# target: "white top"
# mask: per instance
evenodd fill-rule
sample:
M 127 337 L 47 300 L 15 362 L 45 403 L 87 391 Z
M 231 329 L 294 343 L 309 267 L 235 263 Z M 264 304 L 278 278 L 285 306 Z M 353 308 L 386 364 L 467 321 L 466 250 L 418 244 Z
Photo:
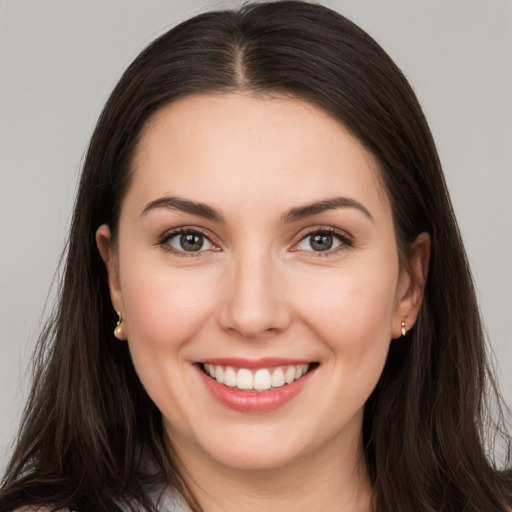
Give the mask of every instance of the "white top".
M 181 495 L 175 490 L 171 488 L 157 488 L 148 492 L 148 495 L 159 512 L 190 512 L 190 509 Z M 130 512 L 131 509 L 124 503 L 118 503 L 119 507 L 126 512 Z M 140 512 L 144 512 L 141 509 Z
M 155 504 L 159 512 L 189 512 L 190 509 L 181 495 L 174 489 L 170 488 L 162 489 L 159 489 L 149 494 L 152 500 Z

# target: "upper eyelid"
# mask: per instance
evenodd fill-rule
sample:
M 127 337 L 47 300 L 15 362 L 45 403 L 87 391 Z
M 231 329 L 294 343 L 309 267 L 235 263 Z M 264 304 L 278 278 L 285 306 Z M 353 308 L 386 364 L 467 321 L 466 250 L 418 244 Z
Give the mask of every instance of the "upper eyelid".
M 194 226 L 179 226 L 181 227 L 172 228 L 164 232 L 158 239 L 162 242 L 169 239 L 182 233 L 193 233 L 202 235 L 213 243 L 215 243 L 211 238 L 215 238 L 210 232 L 202 228 Z
M 296 243 L 313 234 L 318 233 L 326 233 L 330 234 L 337 235 L 341 238 L 347 239 L 351 241 L 353 240 L 353 236 L 345 230 L 331 226 L 320 226 L 322 225 L 308 228 L 305 230 L 301 231 L 301 233 L 295 237 Z
M 195 226 L 181 226 L 172 228 L 164 232 L 158 239 L 156 243 L 161 246 L 166 245 L 168 241 L 177 236 L 183 233 L 191 233 L 203 236 L 205 238 L 216 248 L 220 249 L 220 244 L 215 241 L 216 237 L 209 233 L 209 231 L 203 229 Z M 173 248 L 173 252 L 181 253 L 181 252 L 189 254 L 186 251 L 181 251 L 178 249 Z M 205 250 L 200 250 L 195 254 L 196 256 L 204 252 L 208 252 Z M 190 252 L 190 255 L 194 254 Z

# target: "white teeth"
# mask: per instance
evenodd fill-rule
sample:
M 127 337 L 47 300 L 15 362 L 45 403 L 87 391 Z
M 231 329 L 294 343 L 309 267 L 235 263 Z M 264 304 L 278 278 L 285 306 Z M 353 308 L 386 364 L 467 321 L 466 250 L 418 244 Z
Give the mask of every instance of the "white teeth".
M 251 372 L 247 369 L 239 369 L 237 373 L 237 388 L 243 390 L 249 390 L 253 388 L 253 377 Z
M 204 364 L 205 373 L 209 375 L 219 383 L 231 387 L 235 387 L 241 390 L 266 391 L 289 384 L 301 378 L 309 369 L 310 364 L 281 366 L 274 368 L 263 368 L 253 371 L 243 368 L 236 369 L 229 366 L 224 367 L 219 365 L 208 364 Z
M 231 367 L 227 367 L 224 374 L 224 384 L 227 386 L 232 387 L 236 387 L 237 383 L 237 374 L 233 368 Z
M 295 380 L 295 367 L 291 366 L 288 366 L 286 369 L 285 376 L 285 380 L 286 384 L 289 384 Z
M 266 369 L 260 369 L 255 373 L 254 378 L 253 388 L 258 391 L 268 390 L 272 387 L 272 383 L 270 371 Z
M 283 386 L 285 383 L 285 376 L 283 371 L 282 368 L 277 368 L 273 373 L 271 383 L 274 388 Z

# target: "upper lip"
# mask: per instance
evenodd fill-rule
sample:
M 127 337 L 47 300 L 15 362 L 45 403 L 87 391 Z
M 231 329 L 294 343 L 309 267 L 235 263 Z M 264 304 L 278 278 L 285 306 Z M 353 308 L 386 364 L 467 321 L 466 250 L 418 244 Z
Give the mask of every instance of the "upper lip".
M 295 365 L 311 364 L 312 360 L 303 359 L 289 358 L 269 357 L 256 359 L 236 358 L 229 358 L 220 357 L 216 358 L 208 358 L 200 361 L 200 363 L 222 366 L 228 366 L 238 368 L 254 369 L 261 368 L 268 368 L 280 366 Z

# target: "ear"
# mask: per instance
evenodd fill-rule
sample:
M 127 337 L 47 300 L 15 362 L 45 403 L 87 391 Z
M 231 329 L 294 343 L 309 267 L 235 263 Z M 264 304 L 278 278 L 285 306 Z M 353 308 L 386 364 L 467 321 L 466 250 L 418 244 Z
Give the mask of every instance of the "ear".
M 96 242 L 98 249 L 107 269 L 109 287 L 112 305 L 115 311 L 120 313 L 123 318 L 124 316 L 124 306 L 119 277 L 119 272 L 118 257 L 116 248 L 112 241 L 111 231 L 108 225 L 104 224 L 96 230 Z M 126 339 L 123 331 L 122 339 Z
M 404 322 L 407 331 L 415 324 L 423 299 L 425 284 L 427 279 L 431 245 L 429 233 L 421 233 L 412 244 L 409 259 L 404 265 L 398 283 L 392 329 L 392 339 L 399 338 L 402 334 L 402 322 Z

